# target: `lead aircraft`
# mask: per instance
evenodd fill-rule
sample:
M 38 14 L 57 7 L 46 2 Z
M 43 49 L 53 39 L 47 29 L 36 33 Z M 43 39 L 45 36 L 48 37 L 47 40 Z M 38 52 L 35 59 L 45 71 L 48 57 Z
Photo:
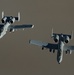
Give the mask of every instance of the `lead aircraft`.
M 10 31 L 8 32 L 14 32 L 14 30 L 27 28 L 33 28 L 35 26 L 31 24 L 27 24 L 17 25 L 11 25 L 16 21 L 20 21 L 20 12 L 18 12 L 18 16 L 17 17 L 9 16 L 4 16 L 4 10 L 2 13 L 2 20 L 1 18 L 2 24 L 0 24 L 0 38 L 1 38 L 5 35 L 8 30 Z
M 52 50 L 54 54 L 55 50 L 57 51 L 57 61 L 60 65 L 61 61 L 62 63 L 63 55 L 64 50 L 67 55 L 67 53 L 71 54 L 72 52 L 73 49 L 74 51 L 74 46 L 68 46 L 64 44 L 67 44 L 70 40 L 71 39 L 73 38 L 73 31 L 71 35 L 65 34 L 61 34 L 53 33 L 53 28 L 52 30 L 52 35 L 51 35 L 54 40 L 56 43 L 55 44 L 51 43 L 42 42 L 37 40 L 29 40 L 29 43 L 32 44 L 37 45 L 42 47 L 42 51 L 44 48 L 48 48 L 51 53 Z

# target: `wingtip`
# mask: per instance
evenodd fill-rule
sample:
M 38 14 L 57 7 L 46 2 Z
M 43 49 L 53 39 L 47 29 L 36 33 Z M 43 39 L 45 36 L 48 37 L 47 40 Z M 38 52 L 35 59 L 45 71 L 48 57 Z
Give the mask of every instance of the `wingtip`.
M 31 39 L 30 41 L 29 39 L 29 45 L 30 43 Z
M 34 28 L 34 25 L 32 25 L 32 28 Z

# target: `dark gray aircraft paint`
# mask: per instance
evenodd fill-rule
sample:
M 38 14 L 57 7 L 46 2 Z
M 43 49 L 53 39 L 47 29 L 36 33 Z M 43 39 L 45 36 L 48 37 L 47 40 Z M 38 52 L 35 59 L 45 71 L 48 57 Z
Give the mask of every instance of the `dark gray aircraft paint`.
M 33 24 L 36 26 L 32 29 L 28 29 L 16 31 L 15 33 L 7 33 L 0 41 L 0 75 L 55 75 L 53 74 L 58 75 L 74 75 L 74 52 L 70 55 L 68 54 L 67 56 L 64 52 L 64 56 L 63 61 L 59 66 L 56 60 L 56 51 L 54 54 L 49 52 L 50 51 L 46 50 L 42 51 L 40 47 L 32 45 L 29 44 L 29 40 L 32 39 L 44 41 L 49 42 L 49 43 L 54 42 L 51 38 L 51 30 L 53 26 L 54 32 L 59 33 L 63 33 L 70 34 L 71 30 L 74 30 L 74 0 L 0 0 L 0 20 L 1 18 L 1 12 L 4 11 L 7 16 L 9 15 L 16 16 L 18 11 L 20 11 L 21 15 L 21 21 L 19 22 L 14 23 L 17 24 L 21 24 L 28 23 Z M 74 45 L 74 39 L 72 40 L 71 40 L 69 44 L 72 45 Z

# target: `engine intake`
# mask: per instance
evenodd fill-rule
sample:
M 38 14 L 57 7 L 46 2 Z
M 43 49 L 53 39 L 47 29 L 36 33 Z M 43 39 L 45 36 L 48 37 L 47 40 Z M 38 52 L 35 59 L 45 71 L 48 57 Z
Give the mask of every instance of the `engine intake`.
M 57 42 L 59 41 L 59 36 L 57 35 L 54 36 L 54 41 Z
M 4 19 L 3 17 L 1 21 L 3 22 L 1 23 L 5 23 L 7 19 L 5 16 Z
M 66 36 L 65 39 L 65 43 L 68 43 L 69 41 L 69 36 Z
M 10 23 L 14 23 L 15 22 L 15 18 L 12 18 L 10 21 Z

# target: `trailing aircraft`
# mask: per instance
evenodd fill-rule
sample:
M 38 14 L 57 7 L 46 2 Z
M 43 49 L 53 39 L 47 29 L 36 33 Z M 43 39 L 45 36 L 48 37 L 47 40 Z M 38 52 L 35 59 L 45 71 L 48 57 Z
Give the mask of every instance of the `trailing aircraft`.
M 62 63 L 63 55 L 64 50 L 67 55 L 67 53 L 71 54 L 74 49 L 74 46 L 64 45 L 66 44 L 71 40 L 73 39 L 73 31 L 71 35 L 66 34 L 62 34 L 61 32 L 61 34 L 55 33 L 53 33 L 53 28 L 52 31 L 52 35 L 51 35 L 53 39 L 55 42 L 55 44 L 51 43 L 43 42 L 36 40 L 29 40 L 29 43 L 32 44 L 37 45 L 42 47 L 42 50 L 45 48 L 49 49 L 49 51 L 54 53 L 56 49 L 57 53 L 57 61 L 60 65 L 61 61 Z

